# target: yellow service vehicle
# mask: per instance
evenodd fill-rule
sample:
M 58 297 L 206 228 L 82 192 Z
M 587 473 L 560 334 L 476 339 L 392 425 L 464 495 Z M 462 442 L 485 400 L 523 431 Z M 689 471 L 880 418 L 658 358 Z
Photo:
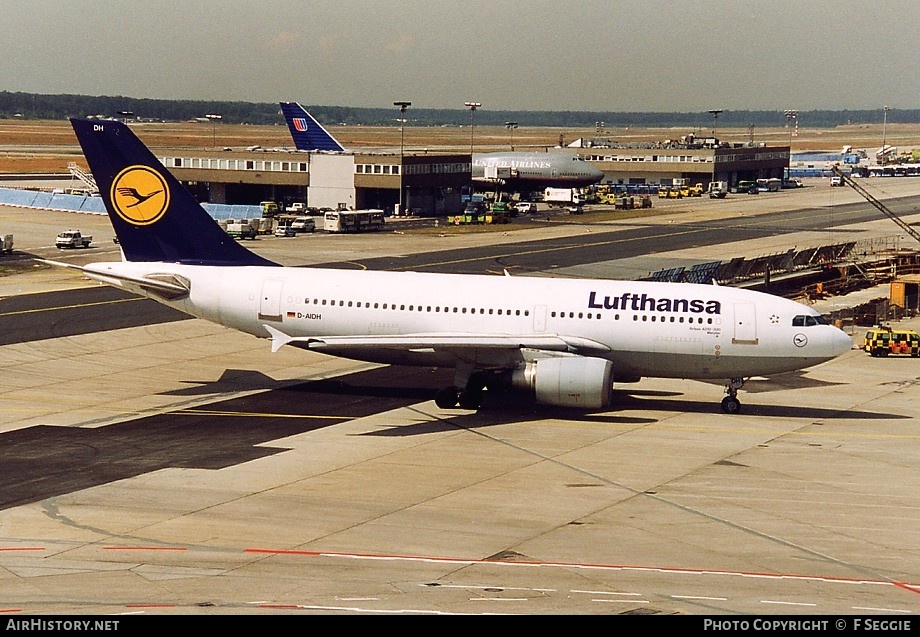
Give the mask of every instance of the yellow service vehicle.
M 903 354 L 907 354 L 914 357 L 920 356 L 920 334 L 912 330 L 900 329 L 893 329 L 889 327 L 870 328 L 865 334 L 864 350 L 873 357 Z
M 498 224 L 503 223 L 510 223 L 511 210 L 507 203 L 503 201 L 495 201 L 492 205 L 489 211 L 485 215 L 484 222 L 488 224 L 494 223 Z
M 273 218 L 281 213 L 281 209 L 278 203 L 274 201 L 262 201 L 260 204 L 262 218 Z

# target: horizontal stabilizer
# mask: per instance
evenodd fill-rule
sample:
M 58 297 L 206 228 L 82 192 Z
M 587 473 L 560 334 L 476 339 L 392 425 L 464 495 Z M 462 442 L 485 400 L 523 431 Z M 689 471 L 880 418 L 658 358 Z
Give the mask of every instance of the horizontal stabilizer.
M 44 259 L 36 259 L 41 262 L 60 267 L 79 270 L 85 275 L 91 278 L 107 284 L 124 287 L 124 283 L 139 287 L 144 290 L 170 300 L 181 298 L 190 294 L 190 282 L 182 277 L 169 273 L 158 274 L 152 273 L 140 276 L 117 271 L 111 264 L 92 264 L 84 266 Z

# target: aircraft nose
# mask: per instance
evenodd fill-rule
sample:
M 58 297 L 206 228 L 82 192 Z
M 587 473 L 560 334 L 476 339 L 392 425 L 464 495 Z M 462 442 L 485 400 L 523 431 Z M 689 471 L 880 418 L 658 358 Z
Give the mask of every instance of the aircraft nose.
M 831 337 L 831 346 L 834 356 L 839 356 L 853 348 L 853 341 L 852 337 L 843 331 L 835 327 Z

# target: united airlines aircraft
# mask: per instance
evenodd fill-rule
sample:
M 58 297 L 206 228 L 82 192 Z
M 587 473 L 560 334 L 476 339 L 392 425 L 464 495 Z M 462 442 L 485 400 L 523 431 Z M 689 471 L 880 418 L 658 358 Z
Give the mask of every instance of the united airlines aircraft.
M 562 151 L 550 151 L 546 152 L 508 152 L 476 153 L 472 154 L 472 169 L 471 176 L 473 181 L 491 185 L 494 189 L 512 192 L 532 192 L 550 188 L 581 188 L 595 184 L 602 180 L 604 173 L 576 154 Z
M 527 391 L 540 404 L 601 410 L 609 406 L 614 382 L 636 382 L 642 377 L 725 379 L 727 389 L 721 408 L 731 414 L 741 409 L 737 394 L 747 377 L 793 371 L 825 362 L 852 348 L 851 338 L 809 307 L 764 293 L 722 286 L 679 283 L 349 270 L 283 267 L 253 253 L 228 236 L 125 124 L 116 121 L 72 120 L 72 125 L 102 196 L 123 253 L 122 261 L 77 265 L 55 263 L 79 269 L 88 277 L 156 300 L 188 314 L 270 340 L 273 352 L 285 345 L 375 363 L 453 367 L 455 383 L 438 391 L 435 401 L 439 408 L 479 409 L 486 394 L 496 388 Z
M 480 184 L 491 186 L 490 190 L 501 190 L 507 192 L 530 192 L 541 191 L 548 187 L 561 188 L 581 188 L 598 183 L 603 179 L 604 173 L 574 153 L 561 151 L 542 152 L 497 152 L 472 154 L 471 180 Z M 297 102 L 280 102 L 281 107 L 297 150 L 310 151 L 345 151 L 344 147 L 330 134 Z
M 298 103 L 294 102 L 280 102 L 281 109 L 289 128 L 296 149 L 304 151 L 320 151 L 343 152 L 344 148 L 317 120 Z

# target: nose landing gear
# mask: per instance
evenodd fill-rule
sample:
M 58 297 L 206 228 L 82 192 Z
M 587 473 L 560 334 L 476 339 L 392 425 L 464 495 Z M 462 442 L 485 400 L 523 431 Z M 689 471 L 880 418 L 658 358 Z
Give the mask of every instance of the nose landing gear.
M 733 378 L 729 380 L 725 391 L 727 395 L 721 402 L 721 407 L 724 413 L 733 414 L 740 412 L 741 404 L 737 397 L 738 390 L 742 388 L 747 379 L 740 378 Z

